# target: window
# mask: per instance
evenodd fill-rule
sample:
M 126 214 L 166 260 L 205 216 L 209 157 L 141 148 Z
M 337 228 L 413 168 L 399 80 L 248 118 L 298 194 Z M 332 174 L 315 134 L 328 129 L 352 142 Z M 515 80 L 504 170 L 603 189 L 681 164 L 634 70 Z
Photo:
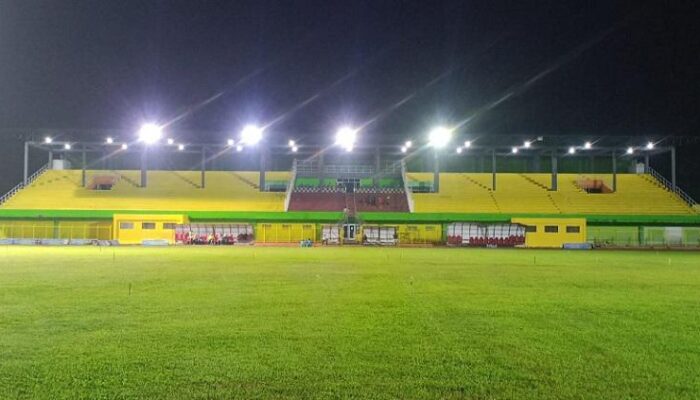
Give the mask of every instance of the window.
M 578 226 L 567 226 L 566 228 L 566 232 L 569 233 L 580 233 L 580 227 Z
M 152 222 L 143 222 L 142 225 L 142 229 L 145 230 L 155 230 L 156 228 L 156 224 Z
M 537 231 L 537 226 L 533 225 L 530 225 L 525 227 L 525 232 L 536 233 Z
M 548 233 L 558 233 L 559 229 L 558 230 L 558 226 L 554 225 L 548 225 L 546 226 L 545 227 L 545 232 Z
M 123 230 L 127 230 L 135 228 L 134 227 L 134 223 L 132 222 L 120 222 L 119 228 Z
M 175 230 L 176 228 L 176 224 L 174 223 L 163 223 L 163 229 L 168 230 Z

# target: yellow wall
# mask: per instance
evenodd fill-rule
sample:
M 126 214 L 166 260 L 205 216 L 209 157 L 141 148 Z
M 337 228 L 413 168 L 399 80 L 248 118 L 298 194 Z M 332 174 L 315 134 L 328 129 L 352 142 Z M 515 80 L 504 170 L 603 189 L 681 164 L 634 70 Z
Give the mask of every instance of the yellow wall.
M 582 218 L 513 218 L 511 222 L 527 226 L 536 226 L 536 232 L 526 232 L 526 247 L 551 248 L 560 248 L 566 243 L 586 243 L 586 220 Z M 546 232 L 546 226 L 556 226 L 559 231 L 556 233 Z M 579 233 L 567 233 L 567 227 L 579 227 Z
M 316 242 L 316 225 L 312 223 L 260 223 L 256 225 L 255 238 L 256 242 L 265 243 L 294 243 L 302 240 L 309 239 Z
M 0 221 L 0 239 L 8 238 L 23 239 L 87 239 L 112 240 L 112 223 L 107 221 L 59 221 L 55 222 L 50 220 L 41 221 L 23 220 L 13 220 L 11 221 Z
M 369 226 L 388 226 L 395 227 L 397 230 L 399 244 L 428 244 L 432 243 L 439 244 L 442 240 L 442 226 L 438 224 L 380 224 L 376 225 L 370 224 Z M 363 237 L 362 227 L 356 237 L 358 240 Z
M 166 240 L 172 244 L 175 242 L 175 229 L 165 229 L 163 225 L 167 223 L 176 224 L 182 224 L 186 222 L 186 217 L 182 215 L 157 215 L 135 214 L 115 214 L 113 220 L 114 238 L 122 244 L 140 244 L 145 240 Z M 151 223 L 155 224 L 155 229 L 144 229 L 144 223 Z M 133 223 L 133 227 L 129 230 L 121 224 Z

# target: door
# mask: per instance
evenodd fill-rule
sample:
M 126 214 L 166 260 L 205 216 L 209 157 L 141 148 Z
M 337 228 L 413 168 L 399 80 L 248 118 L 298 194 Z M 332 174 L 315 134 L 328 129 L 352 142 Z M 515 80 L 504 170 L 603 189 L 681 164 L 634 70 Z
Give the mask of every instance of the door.
M 344 236 L 346 240 L 353 241 L 355 240 L 356 229 L 356 225 L 354 224 L 345 224 L 344 227 Z

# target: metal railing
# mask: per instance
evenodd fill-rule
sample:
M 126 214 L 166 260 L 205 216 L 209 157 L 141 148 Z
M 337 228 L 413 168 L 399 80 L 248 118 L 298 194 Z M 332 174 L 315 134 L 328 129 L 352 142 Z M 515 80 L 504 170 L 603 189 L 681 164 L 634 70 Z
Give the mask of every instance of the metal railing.
M 691 207 L 692 207 L 698 203 L 689 195 L 684 191 L 677 186 L 675 186 L 662 175 L 657 171 L 650 167 L 646 167 L 647 173 L 655 179 L 668 190 L 680 197 L 683 201 Z
M 404 190 L 407 200 L 409 208 L 409 212 L 414 212 L 414 202 L 413 200 L 412 193 L 409 189 L 408 181 L 406 173 L 406 170 L 405 163 L 402 159 L 401 164 L 401 175 L 404 188 Z
M 292 193 L 295 187 L 295 183 L 297 171 L 297 164 L 296 160 L 294 160 L 291 177 L 287 184 L 287 187 L 285 199 L 285 203 L 284 208 L 285 212 L 288 211 Z
M 28 186 L 36 180 L 42 173 L 48 169 L 49 165 L 48 163 L 41 167 L 35 172 L 27 178 L 27 183 L 21 182 L 14 187 L 0 198 L 0 206 L 6 202 L 11 198 L 18 192 L 25 187 Z

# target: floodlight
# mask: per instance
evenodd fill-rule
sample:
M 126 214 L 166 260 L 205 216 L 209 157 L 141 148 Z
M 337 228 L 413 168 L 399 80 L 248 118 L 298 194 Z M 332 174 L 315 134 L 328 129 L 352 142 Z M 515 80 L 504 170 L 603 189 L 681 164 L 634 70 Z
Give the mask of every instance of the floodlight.
M 404 147 L 407 148 L 407 149 L 412 147 L 412 142 L 413 141 L 410 140 L 406 141 Z
M 140 140 L 147 144 L 152 144 L 158 142 L 162 137 L 162 128 L 156 124 L 149 123 L 142 125 L 142 126 L 139 132 L 139 140 Z
M 237 152 L 241 152 L 243 150 L 243 146 L 239 144 L 239 145 L 236 146 L 236 150 Z
M 519 150 L 517 147 L 512 147 L 512 152 L 513 154 L 517 154 Z
M 64 149 L 67 150 L 71 150 L 72 147 L 71 144 L 67 143 L 64 145 Z
M 180 151 L 184 151 L 185 149 L 185 145 L 183 144 L 179 144 L 178 146 L 178 150 Z
M 246 125 L 241 132 L 241 141 L 246 144 L 251 145 L 255 145 L 262 140 L 263 134 L 263 130 L 255 125 Z
M 650 142 L 647 143 L 646 148 L 647 150 L 651 150 L 654 149 L 655 145 L 654 143 L 650 141 Z
M 291 150 L 296 153 L 298 151 L 298 147 L 296 146 L 292 146 Z
M 575 154 L 576 150 L 575 147 L 571 146 L 570 148 L 569 146 L 568 153 L 571 154 Z
M 344 149 L 349 152 L 353 150 L 357 135 L 357 130 L 347 126 L 343 126 L 338 129 L 336 135 L 336 144 Z
M 628 147 L 626 153 L 631 155 L 632 154 L 634 153 L 634 148 L 632 147 Z
M 107 137 L 106 139 L 106 143 L 109 144 L 113 144 L 114 141 L 112 137 Z
M 441 148 L 446 146 L 449 142 L 451 140 L 452 132 L 450 129 L 443 127 L 436 127 L 431 130 L 429 134 L 429 141 L 430 145 L 437 148 Z
M 584 149 L 586 149 L 587 150 L 592 148 L 592 143 L 588 141 L 587 140 L 584 144 Z
M 128 148 L 128 144 L 125 143 L 121 145 L 121 149 L 123 150 L 127 150 Z
M 526 141 L 523 143 L 523 147 L 526 148 L 526 149 L 531 147 L 531 143 L 530 141 Z
M 173 145 L 174 143 L 174 139 L 170 138 L 167 139 L 167 144 L 169 145 Z
M 462 153 L 463 149 L 462 147 L 458 147 L 456 150 L 457 153 L 460 154 Z
M 49 144 L 53 143 L 52 142 L 52 138 L 47 136 L 46 138 L 45 136 L 44 143 Z
M 401 152 L 404 153 L 406 153 L 408 149 L 407 148 L 406 146 L 402 146 L 401 148 Z
M 470 148 L 472 143 L 470 140 L 468 140 L 464 142 L 464 147 L 466 148 Z
M 290 147 L 295 147 L 295 141 L 293 140 L 289 140 L 288 145 Z
M 232 139 L 228 139 L 227 141 L 227 145 L 229 146 L 233 146 L 235 143 L 236 142 Z

